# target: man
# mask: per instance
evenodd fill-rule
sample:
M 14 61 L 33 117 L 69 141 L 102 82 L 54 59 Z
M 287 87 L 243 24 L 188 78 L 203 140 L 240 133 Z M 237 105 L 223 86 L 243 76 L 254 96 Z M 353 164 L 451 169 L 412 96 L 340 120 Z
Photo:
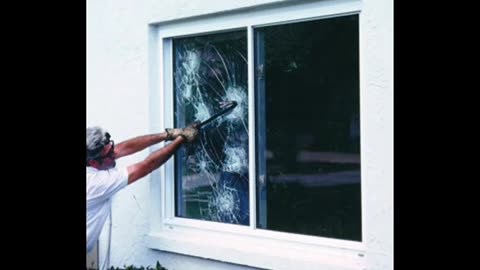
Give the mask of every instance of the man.
M 115 145 L 113 140 L 110 139 L 110 134 L 99 127 L 87 128 L 87 156 L 86 160 L 87 184 L 87 253 L 92 250 L 106 220 L 111 206 L 111 197 L 126 186 L 149 174 L 163 164 L 185 143 L 191 143 L 195 141 L 198 136 L 198 127 L 199 122 L 195 122 L 185 128 L 168 129 L 163 133 L 140 136 L 120 143 Z M 144 160 L 124 168 L 115 169 L 116 159 L 135 153 L 161 141 L 172 141 L 171 143 L 151 154 Z

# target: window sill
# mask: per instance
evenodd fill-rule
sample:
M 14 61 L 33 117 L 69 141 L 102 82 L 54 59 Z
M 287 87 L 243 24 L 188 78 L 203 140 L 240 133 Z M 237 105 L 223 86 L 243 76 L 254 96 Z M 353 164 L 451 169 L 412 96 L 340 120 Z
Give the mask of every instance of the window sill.
M 261 268 L 281 270 L 299 269 L 350 270 L 364 269 L 364 252 L 360 250 L 329 247 L 269 238 L 254 236 L 237 235 L 230 233 L 210 231 L 172 226 L 168 226 L 164 231 L 149 234 L 147 244 L 150 248 L 209 259 Z

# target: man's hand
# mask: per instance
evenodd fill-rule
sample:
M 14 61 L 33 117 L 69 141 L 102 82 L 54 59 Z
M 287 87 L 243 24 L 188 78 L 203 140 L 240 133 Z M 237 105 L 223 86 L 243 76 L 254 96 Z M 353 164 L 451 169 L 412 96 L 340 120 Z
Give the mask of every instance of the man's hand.
M 164 129 L 166 130 L 167 136 L 166 140 L 169 141 L 176 139 L 176 138 L 182 134 L 183 130 L 183 128 L 177 128 L 175 129 L 169 128 Z
M 197 127 L 200 123 L 199 121 L 195 121 L 184 128 L 178 128 L 174 129 L 168 128 L 166 129 L 167 135 L 166 141 L 167 140 L 173 140 L 180 136 L 184 137 L 185 140 L 189 143 L 190 143 L 196 140 L 199 132 Z
M 183 132 L 180 135 L 186 139 L 187 143 L 191 143 L 195 141 L 198 137 L 199 133 L 198 126 L 200 123 L 199 121 L 195 121 L 187 126 L 188 127 L 183 128 Z

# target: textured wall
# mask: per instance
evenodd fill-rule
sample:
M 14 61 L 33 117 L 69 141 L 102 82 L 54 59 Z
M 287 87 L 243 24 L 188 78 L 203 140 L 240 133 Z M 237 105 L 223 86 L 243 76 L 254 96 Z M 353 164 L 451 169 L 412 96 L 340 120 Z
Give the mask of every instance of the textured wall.
M 148 24 L 154 19 L 166 20 L 280 1 L 252 0 L 166 0 L 162 1 L 144 0 L 87 0 L 87 126 L 99 125 L 109 130 L 116 142 L 149 132 L 148 45 Z M 361 111 L 363 183 L 365 204 L 364 223 L 368 229 L 363 234 L 368 248 L 366 256 L 370 269 L 391 269 L 393 252 L 393 96 L 393 2 L 384 0 L 364 0 L 360 23 L 360 41 L 362 104 Z M 147 248 L 145 243 L 148 230 L 148 202 L 150 177 L 147 177 L 120 192 L 113 200 L 113 219 L 110 263 L 114 266 L 133 265 L 153 266 L 157 260 L 170 270 L 199 269 L 254 269 L 248 267 L 157 251 Z M 107 248 L 108 222 L 100 239 L 100 267 L 103 263 Z M 146 150 L 131 157 L 127 157 L 118 161 L 118 166 L 125 166 L 146 157 L 149 152 Z
M 361 98 L 363 103 L 361 108 L 362 156 L 363 173 L 362 186 L 364 193 L 364 224 L 368 229 L 364 233 L 367 250 L 368 269 L 393 269 L 393 1 L 373 0 L 363 1 L 363 11 L 361 17 L 360 33 L 361 83 L 362 94 Z

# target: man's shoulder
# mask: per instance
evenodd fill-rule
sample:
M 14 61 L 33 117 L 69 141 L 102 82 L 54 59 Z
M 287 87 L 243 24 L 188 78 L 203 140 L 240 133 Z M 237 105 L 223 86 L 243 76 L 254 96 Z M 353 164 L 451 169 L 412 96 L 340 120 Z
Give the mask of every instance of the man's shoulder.
M 123 168 L 113 168 L 108 170 L 90 170 L 89 174 L 87 171 L 86 184 L 87 190 L 87 200 L 91 199 L 100 198 L 108 198 L 124 187 L 128 185 L 128 175 L 125 175 Z
M 101 180 L 112 181 L 115 179 L 122 179 L 124 178 L 124 174 L 125 168 L 119 168 L 115 167 L 108 170 L 100 170 L 93 168 L 87 167 L 86 178 L 87 182 L 87 186 L 89 184 L 100 184 Z M 127 173 L 127 177 L 128 179 L 128 175 Z M 109 180 L 106 179 L 111 179 Z
M 87 166 L 86 169 L 86 173 L 89 174 L 95 173 L 99 171 L 93 167 L 89 166 Z
M 117 167 L 106 170 L 99 170 L 95 168 L 91 167 L 86 167 L 86 172 L 87 176 L 90 175 L 108 175 L 114 173 L 112 174 L 119 172 L 119 170 Z

